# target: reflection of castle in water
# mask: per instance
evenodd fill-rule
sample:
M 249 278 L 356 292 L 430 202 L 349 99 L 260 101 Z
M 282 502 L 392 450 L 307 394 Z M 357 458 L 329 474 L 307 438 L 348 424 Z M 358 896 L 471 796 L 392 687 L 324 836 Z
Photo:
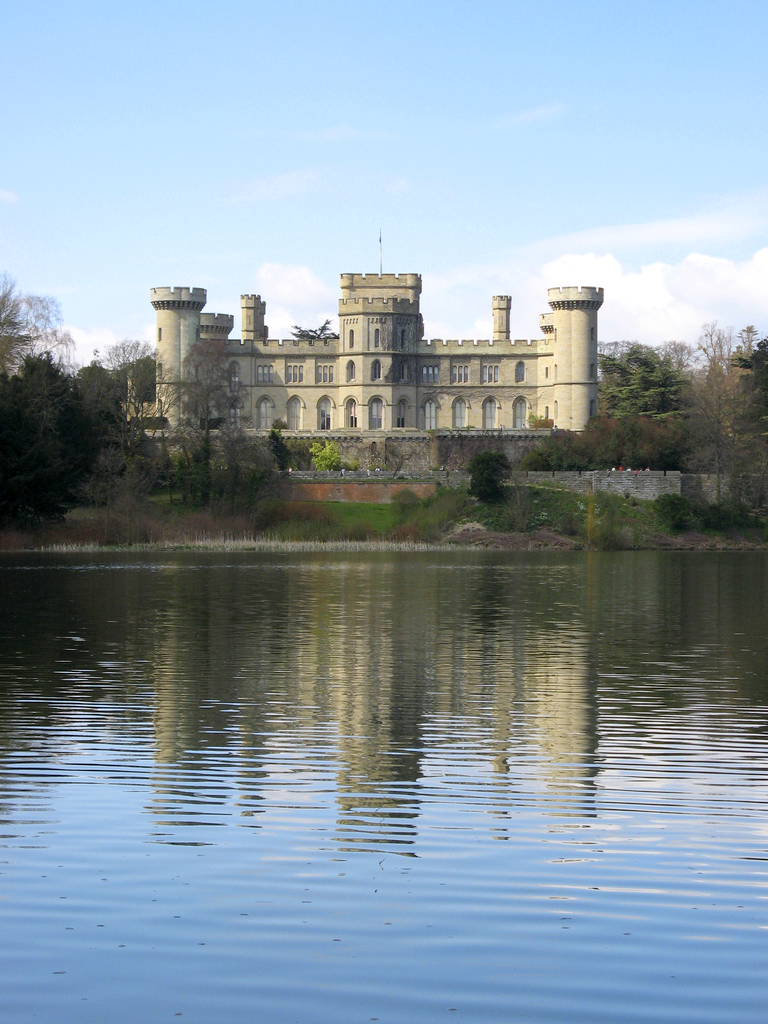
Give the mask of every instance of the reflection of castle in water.
M 167 805 L 166 765 L 183 757 L 205 760 L 239 747 L 239 806 L 243 815 L 260 809 L 272 773 L 281 770 L 281 755 L 299 780 L 305 746 L 311 738 L 312 756 L 336 763 L 337 841 L 343 846 L 411 844 L 430 775 L 451 772 L 457 743 L 464 751 L 464 767 L 476 764 L 498 807 L 501 787 L 512 807 L 521 792 L 549 791 L 560 807 L 582 814 L 591 812 L 597 738 L 586 637 L 578 618 L 569 626 L 553 613 L 549 587 L 521 589 L 519 575 L 493 566 L 457 567 L 448 588 L 442 566 L 439 586 L 434 570 L 401 557 L 318 558 L 287 565 L 274 560 L 232 568 L 169 569 L 164 583 L 169 590 L 153 656 L 157 699 L 154 718 L 160 807 Z M 188 593 L 193 582 L 196 598 L 191 609 Z

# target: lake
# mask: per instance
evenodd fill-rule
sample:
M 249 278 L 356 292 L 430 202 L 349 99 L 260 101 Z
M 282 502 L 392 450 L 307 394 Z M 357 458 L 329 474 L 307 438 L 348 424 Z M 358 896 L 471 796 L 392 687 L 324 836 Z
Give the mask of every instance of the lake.
M 529 553 L 436 551 L 424 553 L 206 553 L 5 555 L 0 558 L 0 882 L 2 1024 L 80 1022 L 360 1022 L 757 1023 L 768 1014 L 768 561 L 766 553 Z

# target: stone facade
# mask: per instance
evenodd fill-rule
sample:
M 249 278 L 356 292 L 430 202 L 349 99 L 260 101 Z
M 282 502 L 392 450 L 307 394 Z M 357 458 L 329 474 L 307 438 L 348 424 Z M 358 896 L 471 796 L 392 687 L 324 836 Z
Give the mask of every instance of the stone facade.
M 216 338 L 224 343 L 228 394 L 221 416 L 257 430 L 269 430 L 274 420 L 282 420 L 292 432 L 340 431 L 370 437 L 442 430 L 477 432 L 528 431 L 533 423 L 579 431 L 597 411 L 597 313 L 603 301 L 603 288 L 553 288 L 548 291 L 549 312 L 540 317 L 541 338 L 531 340 L 510 338 L 510 296 L 493 296 L 493 338 L 481 340 L 424 339 L 420 308 L 421 276 L 417 274 L 342 274 L 338 337 L 313 340 L 271 340 L 265 321 L 266 303 L 257 295 L 241 295 L 242 338 L 230 339 L 235 320 L 230 314 L 204 314 L 205 288 L 154 288 L 150 297 L 157 314 L 158 389 L 172 426 L 180 420 L 174 397 L 180 393 L 194 341 Z

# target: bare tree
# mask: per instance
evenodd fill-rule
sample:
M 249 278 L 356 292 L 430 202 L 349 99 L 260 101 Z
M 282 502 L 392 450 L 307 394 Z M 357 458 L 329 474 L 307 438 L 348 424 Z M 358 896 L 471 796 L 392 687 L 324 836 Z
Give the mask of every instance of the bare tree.
M 71 358 L 74 342 L 69 332 L 63 329 L 60 306 L 56 300 L 49 296 L 25 295 L 19 292 L 13 279 L 5 273 L 0 279 L 0 372 L 12 373 L 17 371 L 26 355 L 41 355 L 46 352 L 52 353 L 62 362 L 66 362 Z

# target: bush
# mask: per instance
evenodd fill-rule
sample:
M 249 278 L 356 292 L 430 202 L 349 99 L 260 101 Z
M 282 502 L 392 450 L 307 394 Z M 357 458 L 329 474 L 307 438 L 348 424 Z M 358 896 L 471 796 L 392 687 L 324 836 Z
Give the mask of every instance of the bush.
M 502 452 L 494 451 L 479 452 L 469 461 L 468 468 L 470 475 L 470 484 L 469 493 L 483 502 L 496 502 L 502 500 L 504 496 L 503 480 L 508 476 L 511 467 L 507 458 Z
M 310 451 L 313 463 L 316 469 L 322 471 L 330 471 L 339 469 L 341 465 L 341 454 L 339 446 L 335 441 L 330 440 L 326 440 L 324 444 L 319 441 L 313 442 L 310 446 Z
M 696 513 L 690 501 L 680 495 L 674 494 L 664 494 L 655 500 L 654 504 L 657 517 L 662 527 L 673 532 L 695 528 L 698 524 Z

